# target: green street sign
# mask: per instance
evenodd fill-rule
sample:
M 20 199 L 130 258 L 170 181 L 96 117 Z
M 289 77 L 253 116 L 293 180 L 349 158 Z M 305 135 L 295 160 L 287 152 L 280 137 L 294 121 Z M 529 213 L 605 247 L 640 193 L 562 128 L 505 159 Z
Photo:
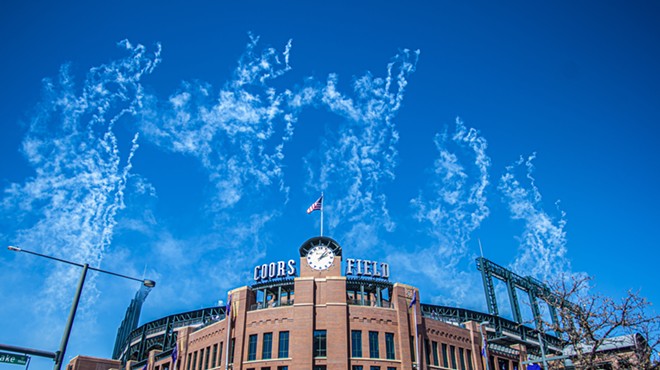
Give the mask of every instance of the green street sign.
M 0 352 L 0 363 L 6 363 L 20 365 L 26 365 L 28 360 L 28 356 L 23 355 L 19 355 L 10 353 Z

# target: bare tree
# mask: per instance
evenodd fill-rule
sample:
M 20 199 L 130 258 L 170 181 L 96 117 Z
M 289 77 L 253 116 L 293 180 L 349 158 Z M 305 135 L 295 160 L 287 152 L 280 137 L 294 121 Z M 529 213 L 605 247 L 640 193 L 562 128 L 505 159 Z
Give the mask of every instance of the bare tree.
M 660 316 L 652 308 L 650 302 L 634 291 L 628 291 L 625 296 L 618 300 L 603 295 L 591 293 L 589 276 L 569 279 L 563 279 L 549 288 L 554 293 L 553 302 L 557 309 L 558 322 L 556 324 L 544 322 L 545 328 L 554 332 L 568 343 L 563 354 L 568 354 L 576 369 L 592 370 L 601 369 L 639 369 L 643 370 L 660 369 L 658 350 L 660 346 Z M 552 368 L 563 368 L 563 364 L 556 362 Z

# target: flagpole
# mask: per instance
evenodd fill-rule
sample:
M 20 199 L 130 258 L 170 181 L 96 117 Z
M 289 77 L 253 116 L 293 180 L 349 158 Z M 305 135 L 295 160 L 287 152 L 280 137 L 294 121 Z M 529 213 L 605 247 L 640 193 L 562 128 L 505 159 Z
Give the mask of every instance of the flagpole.
M 419 352 L 418 333 L 418 327 L 416 309 L 416 304 L 413 308 L 414 321 L 415 331 L 415 356 L 418 370 L 420 368 L 419 364 L 420 364 Z
M 320 236 L 323 236 L 323 204 L 321 204 L 321 210 L 320 208 L 321 213 L 320 232 Z M 321 198 L 322 200 L 323 198 L 323 193 L 322 191 Z
M 414 338 L 415 352 L 415 356 L 416 368 L 420 370 L 420 362 L 419 354 L 418 331 L 418 326 L 416 310 L 416 302 L 417 298 L 416 291 L 413 291 L 413 298 L 412 300 L 409 308 L 413 308 L 413 313 L 415 333 Z
M 488 321 L 484 321 L 479 324 L 479 329 L 481 334 L 482 340 L 482 356 L 485 360 L 485 368 L 486 370 L 490 370 L 489 367 L 489 358 L 487 344 L 486 338 L 487 338 L 483 331 L 483 327 L 484 325 L 488 325 L 489 323 Z
M 231 304 L 232 306 L 231 297 L 232 299 L 231 294 L 229 297 L 229 303 L 228 305 L 229 309 L 226 309 L 226 319 L 228 320 L 227 331 L 226 349 L 225 364 L 225 369 L 228 370 L 229 368 L 228 366 L 230 354 L 230 343 L 231 321 Z

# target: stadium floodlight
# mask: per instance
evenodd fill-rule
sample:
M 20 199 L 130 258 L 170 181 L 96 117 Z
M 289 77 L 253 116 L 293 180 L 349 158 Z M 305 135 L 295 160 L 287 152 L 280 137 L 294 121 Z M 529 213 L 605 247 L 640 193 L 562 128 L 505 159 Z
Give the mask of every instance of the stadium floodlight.
M 31 251 L 14 246 L 8 246 L 8 249 L 12 251 L 26 253 L 68 264 L 80 267 L 83 269 L 78 283 L 77 288 L 69 315 L 65 328 L 61 343 L 58 351 L 56 352 L 54 370 L 61 370 L 63 360 L 78 306 L 81 294 L 84 284 L 86 276 L 88 270 L 91 270 L 140 282 L 147 288 L 152 288 L 156 286 L 156 282 L 154 280 L 146 279 L 140 279 L 125 275 L 89 266 L 87 263 L 83 264 L 78 263 L 54 257 Z

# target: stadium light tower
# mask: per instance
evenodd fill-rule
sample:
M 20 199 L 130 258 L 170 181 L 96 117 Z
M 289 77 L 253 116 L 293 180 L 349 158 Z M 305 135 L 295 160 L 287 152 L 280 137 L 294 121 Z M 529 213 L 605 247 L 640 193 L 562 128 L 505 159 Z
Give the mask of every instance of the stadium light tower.
M 147 279 L 140 279 L 121 274 L 116 273 L 89 266 L 87 263 L 83 264 L 78 263 L 54 257 L 23 249 L 15 246 L 9 246 L 8 249 L 12 251 L 26 253 L 49 259 L 68 264 L 80 267 L 83 269 L 78 283 L 77 288 L 68 318 L 63 335 L 59 349 L 56 353 L 55 360 L 54 370 L 61 370 L 62 364 L 75 317 L 86 276 L 88 270 L 98 271 L 99 272 L 140 282 L 146 287 L 151 288 L 155 287 L 156 283 L 155 281 Z

